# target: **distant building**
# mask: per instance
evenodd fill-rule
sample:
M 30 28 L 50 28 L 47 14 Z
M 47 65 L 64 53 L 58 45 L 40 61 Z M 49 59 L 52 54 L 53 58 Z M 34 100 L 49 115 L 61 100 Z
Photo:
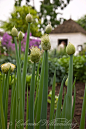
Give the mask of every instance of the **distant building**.
M 59 44 L 61 44 L 63 41 L 65 44 L 66 46 L 70 41 L 73 45 L 74 43 L 74 45 L 76 49 L 76 51 L 80 51 L 78 50 L 82 49 L 84 43 L 86 43 L 86 31 L 77 23 L 71 19 L 68 20 L 63 22 L 64 23 L 58 26 L 53 30 L 52 31 L 50 34 L 51 48 L 52 49 L 57 48 Z

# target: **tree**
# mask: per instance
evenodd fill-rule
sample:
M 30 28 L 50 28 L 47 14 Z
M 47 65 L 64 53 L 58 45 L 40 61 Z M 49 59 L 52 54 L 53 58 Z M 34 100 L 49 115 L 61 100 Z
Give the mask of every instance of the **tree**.
M 62 18 L 58 19 L 58 17 L 59 13 L 61 16 L 61 14 L 62 13 L 58 12 L 58 7 L 62 9 L 62 10 L 68 5 L 71 0 L 64 0 L 66 1 L 62 0 L 52 0 L 52 3 L 51 0 L 39 0 L 41 1 L 40 12 L 38 12 L 38 14 L 42 21 L 42 25 L 41 23 L 40 28 L 42 30 L 44 30 L 46 25 L 47 25 L 50 21 L 53 28 L 54 28 L 61 23 L 62 19 L 63 21 L 66 19 Z M 26 4 L 29 5 L 29 2 L 32 0 L 26 0 Z M 23 1 L 21 0 L 17 0 L 18 4 L 20 2 L 18 1 Z M 33 4 L 33 8 L 35 8 L 34 5 L 34 4 Z M 33 3 L 34 3 L 34 0 L 33 1 Z
M 62 18 L 58 19 L 57 15 L 58 17 L 58 14 L 62 14 L 59 12 L 58 11 L 58 7 L 62 9 L 64 9 L 67 5 L 68 3 L 69 5 L 70 0 L 64 0 L 66 1 L 60 0 L 53 0 L 51 3 L 50 0 L 43 0 L 41 3 L 39 15 L 41 19 L 42 17 L 43 23 L 42 21 L 41 28 L 43 28 L 44 29 L 46 25 L 47 25 L 50 21 L 53 28 L 54 28 L 58 25 L 59 25 L 62 19 L 64 20 L 66 19 Z
M 42 24 L 40 25 L 40 29 L 43 30 L 44 30 L 46 25 L 47 25 L 50 21 L 53 28 L 54 28 L 61 23 L 61 20 L 65 21 L 64 20 L 66 19 L 63 18 L 57 19 L 58 17 L 57 18 L 58 14 L 62 14 L 59 12 L 58 13 L 58 9 L 57 11 L 58 7 L 62 9 L 64 9 L 67 5 L 68 3 L 69 5 L 70 0 L 64 0 L 66 1 L 62 0 L 52 0 L 52 3 L 51 0 L 39 0 L 41 1 L 40 12 L 38 12 L 39 17 L 42 19 Z M 29 2 L 32 0 L 26 0 L 26 4 L 29 5 Z M 20 2 L 18 1 L 23 1 L 21 0 L 17 0 L 18 4 Z M 33 8 L 35 8 L 34 5 L 34 4 L 33 4 Z M 33 3 L 34 3 L 34 0 L 33 1 Z
M 15 4 L 13 5 L 17 6 L 21 6 L 21 4 L 22 0 L 15 0 Z M 26 0 L 26 5 L 29 5 L 29 2 L 32 0 Z M 34 5 L 34 0 L 33 1 L 33 7 L 35 10 Z
M 15 0 L 15 6 L 21 6 L 21 4 L 22 0 Z
M 11 31 L 14 26 L 16 27 L 19 32 L 20 30 L 25 33 L 27 32 L 27 24 L 28 24 L 25 19 L 27 14 L 30 12 L 30 13 L 33 17 L 33 21 L 30 27 L 31 27 L 31 32 L 33 36 L 40 37 L 41 35 L 41 31 L 39 31 L 38 25 L 42 24 L 41 23 L 41 21 L 38 15 L 37 16 L 37 11 L 33 9 L 31 8 L 33 7 L 27 6 L 21 6 L 23 7 L 19 6 L 21 7 L 15 7 L 13 12 L 11 14 L 11 19 L 10 17 L 8 23 L 7 21 L 3 22 L 1 22 L 2 24 L 1 28 L 2 28 L 6 31 L 12 32 Z
M 86 15 L 84 15 L 84 16 L 77 20 L 77 22 L 81 27 L 82 25 L 82 29 L 83 27 L 86 31 Z

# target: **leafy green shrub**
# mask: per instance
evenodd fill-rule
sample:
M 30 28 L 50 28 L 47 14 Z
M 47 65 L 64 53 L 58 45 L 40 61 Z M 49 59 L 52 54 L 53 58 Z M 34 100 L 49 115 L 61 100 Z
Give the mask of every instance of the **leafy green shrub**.
M 86 58 L 83 54 L 83 56 L 74 56 L 73 61 L 73 76 L 75 79 L 75 76 L 77 81 L 81 81 L 85 82 L 86 80 L 86 64 L 85 66 L 86 62 Z M 61 66 L 65 68 L 65 72 L 67 72 L 64 74 L 68 75 L 68 70 L 69 66 L 68 68 L 69 61 L 69 57 L 62 57 L 64 58 L 60 58 L 58 61 Z
M 64 67 L 59 64 L 61 63 L 59 63 L 57 58 L 54 58 L 52 61 L 52 58 L 49 58 L 48 65 L 49 63 L 49 73 L 48 84 L 49 86 L 52 85 L 54 72 L 56 68 L 56 83 L 61 83 L 61 81 L 63 78 L 65 74 L 65 72 L 66 72 Z
M 62 58 L 63 56 L 67 56 L 68 58 L 67 52 L 66 54 L 66 49 L 64 47 L 64 49 L 59 51 L 56 49 L 51 50 L 49 53 L 49 57 L 52 58 Z
M 86 45 L 83 50 L 82 48 L 82 51 L 80 51 L 79 55 L 86 55 Z

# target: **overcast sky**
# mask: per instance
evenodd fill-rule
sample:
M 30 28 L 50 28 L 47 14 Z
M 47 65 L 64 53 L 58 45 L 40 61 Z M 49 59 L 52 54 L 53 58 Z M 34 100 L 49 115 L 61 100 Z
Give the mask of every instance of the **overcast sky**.
M 61 17 L 68 19 L 71 17 L 73 20 L 76 20 L 80 18 L 84 15 L 86 14 L 86 0 L 71 0 L 70 4 L 62 11 L 61 10 L 57 10 L 63 13 L 62 17 L 60 14 Z M 10 16 L 10 12 L 14 11 L 13 10 L 14 2 L 14 0 L 0 0 L 0 20 L 7 20 Z M 40 2 L 39 1 L 41 0 L 34 0 L 35 6 L 38 11 L 39 11 L 40 6 Z M 25 3 L 25 0 L 23 0 L 22 5 Z M 33 3 L 32 1 L 31 5 Z

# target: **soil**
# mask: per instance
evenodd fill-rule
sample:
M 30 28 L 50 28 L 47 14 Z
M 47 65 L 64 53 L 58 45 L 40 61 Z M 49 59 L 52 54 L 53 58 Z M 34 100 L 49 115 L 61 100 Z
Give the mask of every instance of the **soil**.
M 77 125 L 76 126 L 72 128 L 75 129 L 79 129 L 81 115 L 83 100 L 85 85 L 85 84 L 81 82 L 77 82 L 75 85 L 76 89 L 76 98 L 75 109 L 73 121 L 72 123 Z M 8 108 L 8 123 L 10 118 L 10 114 L 11 100 L 11 90 L 10 88 L 9 93 Z M 56 87 L 55 94 L 58 95 L 59 93 L 60 88 L 60 84 L 59 83 Z M 47 115 L 47 119 L 49 120 L 50 105 L 48 102 Z M 64 90 L 68 87 L 64 86 L 63 93 L 63 100 L 64 98 Z M 48 87 L 48 94 L 51 89 L 52 91 L 52 87 Z M 25 119 L 26 117 L 26 103 L 25 105 Z M 85 120 L 85 129 L 86 129 L 86 118 Z M 25 103 L 26 101 L 26 96 L 25 98 Z M 29 96 L 29 93 L 28 94 Z

